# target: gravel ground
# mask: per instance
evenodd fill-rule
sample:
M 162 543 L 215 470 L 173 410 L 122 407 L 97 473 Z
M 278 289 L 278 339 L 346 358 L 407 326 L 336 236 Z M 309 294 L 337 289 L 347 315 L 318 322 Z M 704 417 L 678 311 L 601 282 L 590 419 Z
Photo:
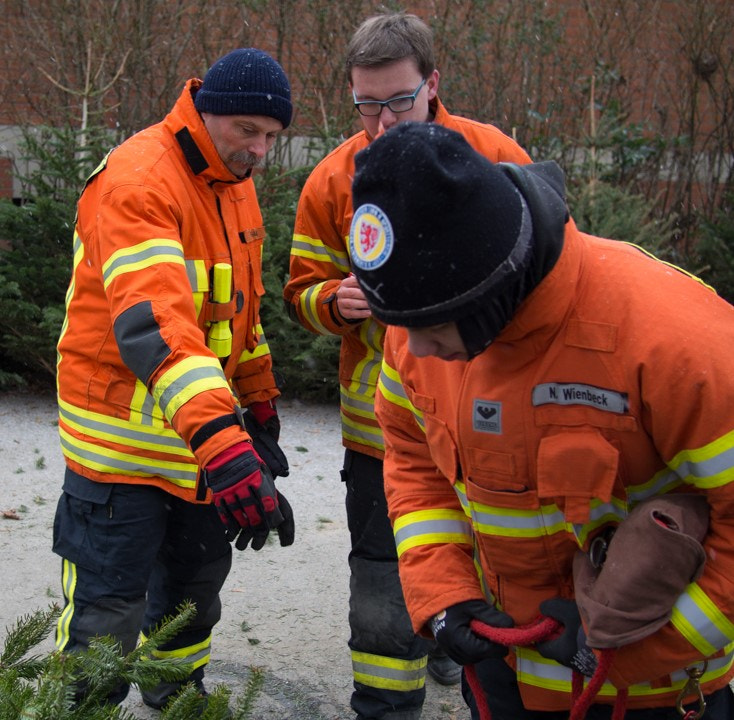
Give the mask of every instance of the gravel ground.
M 354 717 L 348 705 L 351 688 L 350 658 L 347 646 L 348 578 L 347 557 L 349 541 L 344 508 L 344 490 L 337 476 L 342 461 L 338 408 L 330 406 L 310 406 L 284 401 L 278 404 L 283 427 L 281 441 L 291 467 L 290 477 L 279 480 L 279 486 L 289 499 L 296 515 L 297 539 L 291 548 L 280 548 L 275 541 L 259 551 L 236 552 L 232 571 L 222 591 L 223 616 L 215 631 L 207 685 L 227 684 L 235 696 L 243 689 L 252 666 L 264 670 L 265 685 L 257 700 L 252 717 L 285 720 L 347 720 Z M 0 644 L 8 628 L 26 614 L 61 601 L 59 558 L 50 551 L 53 516 L 62 481 L 63 463 L 58 443 L 54 398 L 7 394 L 0 396 L 0 460 L 7 472 L 0 489 Z M 428 678 L 423 720 L 457 720 L 469 717 L 457 687 L 444 688 Z M 159 716 L 144 706 L 134 688 L 125 705 L 141 719 Z M 51 637 L 39 650 L 53 649 Z

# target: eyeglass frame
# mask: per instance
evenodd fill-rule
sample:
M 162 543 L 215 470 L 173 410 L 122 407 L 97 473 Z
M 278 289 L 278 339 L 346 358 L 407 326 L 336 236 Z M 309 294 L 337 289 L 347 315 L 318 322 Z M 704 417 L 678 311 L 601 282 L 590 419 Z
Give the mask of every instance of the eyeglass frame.
M 354 89 L 352 90 L 354 106 L 361 116 L 368 117 L 376 117 L 380 115 L 385 107 L 387 106 L 390 111 L 396 114 L 407 112 L 413 109 L 418 94 L 423 87 L 427 83 L 427 78 L 423 78 L 418 86 L 412 94 L 393 97 L 385 101 L 373 100 L 368 100 L 358 101 Z M 394 110 L 389 104 L 401 100 L 407 100 L 408 98 L 411 102 L 410 106 L 402 110 Z M 360 108 L 364 105 L 380 105 L 379 112 L 370 114 L 363 112 Z

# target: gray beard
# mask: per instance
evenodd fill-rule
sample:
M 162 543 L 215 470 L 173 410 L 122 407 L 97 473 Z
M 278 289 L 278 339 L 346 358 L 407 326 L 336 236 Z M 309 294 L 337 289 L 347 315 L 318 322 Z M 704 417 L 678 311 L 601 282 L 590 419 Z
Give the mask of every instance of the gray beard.
M 263 159 L 259 158 L 255 155 L 246 151 L 239 151 L 234 153 L 230 156 L 230 160 L 238 164 L 243 164 L 251 169 L 261 166 L 263 163 Z

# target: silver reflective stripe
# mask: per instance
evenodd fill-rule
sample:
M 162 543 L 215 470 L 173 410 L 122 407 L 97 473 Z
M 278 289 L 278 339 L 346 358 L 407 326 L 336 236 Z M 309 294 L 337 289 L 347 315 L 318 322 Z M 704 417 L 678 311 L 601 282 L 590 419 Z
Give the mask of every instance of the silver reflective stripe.
M 453 519 L 427 519 L 415 521 L 395 531 L 396 544 L 399 545 L 403 542 L 411 538 L 434 535 L 460 535 L 465 537 L 465 542 L 471 542 L 471 525 L 468 519 L 464 521 Z M 435 542 L 443 542 L 438 537 Z
M 223 380 L 224 376 L 220 369 L 208 366 L 195 367 L 187 371 L 171 382 L 161 394 L 158 400 L 160 406 L 164 413 L 169 417 L 168 408 L 169 404 L 174 401 L 179 393 L 184 392 L 197 381 L 208 378 L 215 378 L 219 380 Z
M 89 442 L 86 447 L 75 443 L 74 439 L 66 437 L 64 433 L 60 433 L 60 443 L 64 454 L 79 461 L 84 465 L 105 472 L 133 476 L 156 476 L 165 478 L 179 485 L 194 485 L 198 475 L 198 466 L 193 462 L 186 468 L 183 463 L 176 463 L 174 467 L 162 461 L 155 462 L 150 458 L 141 457 L 131 454 L 114 453 L 100 448 L 99 451 L 89 449 Z
M 154 446 L 162 451 L 168 451 L 191 457 L 191 453 L 185 443 L 173 430 L 163 431 L 159 429 L 146 430 L 142 427 L 133 425 L 117 419 L 113 422 L 105 422 L 104 416 L 97 414 L 93 417 L 87 414 L 73 410 L 71 405 L 66 404 L 59 406 L 59 414 L 62 421 L 81 432 L 93 438 L 103 439 L 107 438 L 125 445 L 133 447 L 147 447 Z M 151 396 L 150 403 L 151 409 L 155 402 Z

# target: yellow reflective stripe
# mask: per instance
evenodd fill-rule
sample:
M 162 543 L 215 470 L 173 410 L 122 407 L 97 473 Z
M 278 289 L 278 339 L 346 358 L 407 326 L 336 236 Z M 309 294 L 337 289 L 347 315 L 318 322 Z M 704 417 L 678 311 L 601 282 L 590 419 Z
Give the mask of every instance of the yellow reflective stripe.
M 538 537 L 560 531 L 573 532 L 573 526 L 565 521 L 565 517 L 555 504 L 543 505 L 537 510 L 528 510 L 501 508 L 496 508 L 474 502 L 470 503 L 467 498 L 465 484 L 458 480 L 454 488 L 467 515 L 472 516 L 474 528 L 483 534 L 504 537 Z
M 543 657 L 533 649 L 513 646 L 517 661 L 517 677 L 519 683 L 557 692 L 570 693 L 572 670 Z M 671 685 L 653 688 L 648 682 L 628 686 L 629 695 L 634 697 L 655 696 L 679 692 L 689 680 L 684 668 L 670 673 Z M 709 658 L 707 669 L 700 681 L 702 685 L 726 674 L 734 661 L 734 655 L 729 648 L 725 656 L 717 658 Z M 615 697 L 618 691 L 609 681 L 605 681 L 599 693 L 600 696 Z M 584 683 L 588 683 L 587 677 Z
M 420 428 L 425 432 L 425 426 L 423 413 L 415 408 L 407 396 L 398 372 L 390 366 L 383 358 L 380 375 L 378 381 L 378 388 L 383 397 L 388 401 L 395 405 L 411 412 Z
M 673 608 L 671 619 L 672 624 L 691 644 L 705 656 L 711 655 L 734 641 L 734 625 L 722 612 L 703 590 L 698 583 L 691 583 L 677 600 Z
M 153 393 L 155 399 L 162 409 L 166 417 L 170 422 L 180 408 L 199 393 L 219 389 L 230 389 L 218 360 L 207 356 L 193 356 L 185 359 L 177 363 L 161 377 L 155 385 Z
M 56 639 L 55 643 L 58 650 L 63 651 L 70 639 L 69 626 L 75 610 L 74 597 L 77 580 L 77 573 L 75 564 L 66 559 L 62 559 L 62 588 L 64 596 L 66 600 L 66 604 L 58 619 L 57 624 Z
M 326 283 L 325 281 L 311 286 L 302 292 L 299 298 L 299 303 L 303 318 L 311 327 L 311 329 L 320 334 L 329 335 L 335 334 L 320 321 L 319 310 L 324 303 L 320 299 L 320 294 Z
M 513 646 L 517 661 L 517 676 L 518 682 L 556 692 L 570 693 L 572 686 L 572 670 L 551 660 L 546 659 L 537 652 L 529 648 Z
M 670 492 L 684 484 L 682 479 L 673 471 L 667 467 L 657 473 L 647 482 L 637 485 L 627 487 L 627 492 L 628 502 L 630 506 L 634 506 L 646 498 L 656 495 L 662 495 Z
M 192 290 L 192 295 L 195 308 L 195 313 L 197 318 L 201 312 L 207 294 L 209 290 L 209 279 L 205 261 L 201 259 L 185 259 L 185 265 L 187 274 Z
M 707 284 L 704 280 L 681 267 L 673 263 L 659 258 L 641 246 L 628 241 L 620 241 L 633 247 L 644 254 L 658 262 L 671 268 L 687 276 L 702 285 L 715 294 L 717 294 L 715 288 Z
M 425 684 L 427 661 L 427 657 L 411 660 L 407 660 L 355 651 L 351 651 L 354 681 L 370 687 L 406 692 L 422 688 Z
M 185 264 L 187 275 L 193 292 L 198 293 L 208 292 L 209 288 L 209 278 L 205 261 L 201 259 L 186 259 Z
M 365 386 L 371 387 L 373 396 L 376 387 L 382 362 L 382 351 L 385 327 L 371 319 L 367 319 L 361 325 L 359 331 L 360 339 L 365 350 L 365 355 L 355 366 L 352 372 L 352 378 L 349 389 L 354 392 Z
M 681 451 L 661 470 L 645 483 L 627 488 L 629 504 L 634 505 L 651 496 L 668 493 L 685 483 L 700 489 L 709 489 L 723 486 L 734 480 L 734 468 L 730 460 L 734 446 L 734 430 L 718 439 L 698 449 Z
M 294 234 L 290 254 L 293 256 L 324 263 L 328 263 L 333 264 L 341 273 L 346 274 L 350 272 L 350 265 L 347 252 L 339 250 L 326 245 L 319 239 L 300 234 Z M 348 237 L 344 241 L 346 247 L 348 243 Z
M 183 440 L 171 428 L 162 428 L 148 427 L 126 420 L 109 416 L 79 408 L 58 397 L 59 415 L 60 421 L 67 426 L 91 438 L 128 446 L 134 448 L 145 449 L 190 458 L 193 462 L 193 456 Z
M 182 660 L 191 665 L 193 669 L 203 666 L 209 662 L 211 653 L 211 643 L 212 637 L 211 634 L 204 640 L 195 644 L 180 648 L 168 650 L 153 649 L 151 653 L 152 657 L 160 659 L 167 659 L 174 658 Z M 141 632 L 140 637 L 142 642 L 147 641 L 147 636 Z
M 341 412 L 342 435 L 344 439 L 351 440 L 353 442 L 383 450 L 384 444 L 382 432 L 379 426 L 363 424 L 356 421 L 343 412 Z
M 238 360 L 238 363 L 243 363 L 270 354 L 270 350 L 261 325 L 258 324 L 255 329 L 255 332 L 258 337 L 258 343 L 252 351 L 244 350 L 241 354 Z
M 139 454 L 125 453 L 102 447 L 94 443 L 80 440 L 59 427 L 61 449 L 64 456 L 84 466 L 99 472 L 134 477 L 161 477 L 181 487 L 190 488 L 195 487 L 198 474 L 198 465 L 194 462 L 189 463 L 165 461 Z
M 164 426 L 164 418 L 161 410 L 148 391 L 144 383 L 137 378 L 130 405 L 130 421 L 134 423 L 162 429 Z
M 162 263 L 173 263 L 185 266 L 182 244 L 178 241 L 161 238 L 154 238 L 137 244 L 133 246 L 120 249 L 111 255 L 109 259 L 103 264 L 102 271 L 105 290 L 111 282 L 121 274 L 138 271 Z
M 734 430 L 722 437 L 700 448 L 681 451 L 668 462 L 669 467 L 681 478 L 686 482 L 702 489 L 709 489 L 723 486 L 734 480 L 734 467 L 731 460 L 732 450 L 734 450 Z
M 374 404 L 374 395 L 375 387 L 366 385 L 360 387 L 358 391 L 356 392 L 342 385 L 340 389 L 341 405 L 343 410 L 351 414 L 356 415 L 371 420 L 376 423 Z
M 71 279 L 65 295 L 65 307 L 67 311 L 65 314 L 62 324 L 59 337 L 59 343 L 63 337 L 68 327 L 68 312 L 69 306 L 74 295 L 76 285 L 75 280 L 76 270 L 84 255 L 84 247 L 75 227 L 73 238 L 73 265 Z M 61 355 L 57 353 L 57 364 L 61 359 Z
M 413 548 L 427 545 L 452 543 L 472 545 L 473 541 L 471 523 L 462 511 L 451 509 L 432 509 L 418 511 L 406 514 L 396 519 L 393 528 L 398 556 Z

